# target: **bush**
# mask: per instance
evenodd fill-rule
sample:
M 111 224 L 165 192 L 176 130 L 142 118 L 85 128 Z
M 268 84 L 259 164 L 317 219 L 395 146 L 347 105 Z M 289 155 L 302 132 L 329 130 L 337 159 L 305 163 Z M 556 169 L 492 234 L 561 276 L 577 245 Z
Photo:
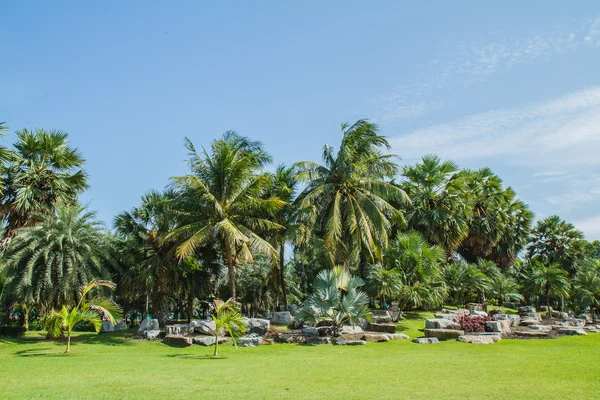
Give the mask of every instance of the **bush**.
M 19 338 L 24 337 L 26 331 L 24 327 L 18 326 L 0 326 L 0 336 L 10 337 L 15 338 Z
M 485 332 L 485 323 L 489 321 L 494 321 L 494 318 L 491 317 L 475 316 L 470 317 L 466 316 L 462 316 L 459 320 L 460 326 L 461 324 L 461 329 L 465 331 L 465 333 L 481 332 Z
M 94 325 L 91 322 L 87 321 L 80 321 L 73 327 L 73 331 L 84 332 L 96 332 Z
M 39 318 L 34 318 L 29 324 L 29 330 L 37 331 L 44 330 L 43 321 L 43 319 Z

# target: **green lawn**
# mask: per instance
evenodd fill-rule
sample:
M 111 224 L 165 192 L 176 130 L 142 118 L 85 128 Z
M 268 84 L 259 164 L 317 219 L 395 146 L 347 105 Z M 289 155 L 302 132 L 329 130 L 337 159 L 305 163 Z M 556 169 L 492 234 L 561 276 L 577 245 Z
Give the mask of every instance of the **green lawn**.
M 494 345 L 480 345 L 446 342 L 436 345 L 418 345 L 404 340 L 353 347 L 277 345 L 235 349 L 229 345 L 222 346 L 222 359 L 212 359 L 210 348 L 198 347 L 175 349 L 158 342 L 139 342 L 124 338 L 130 334 L 81 335 L 75 339 L 72 356 L 63 356 L 64 346 L 62 342 L 46 341 L 33 334 L 22 340 L 0 340 L 0 398 L 92 398 L 96 399 L 141 398 L 277 399 L 294 398 L 309 399 L 324 398 L 361 399 L 377 398 L 446 399 L 485 398 L 496 399 L 600 398 L 600 334 L 591 334 L 585 337 L 566 337 L 555 340 L 504 340 Z M 431 313 L 408 314 L 398 330 L 413 336 L 420 336 L 424 317 Z

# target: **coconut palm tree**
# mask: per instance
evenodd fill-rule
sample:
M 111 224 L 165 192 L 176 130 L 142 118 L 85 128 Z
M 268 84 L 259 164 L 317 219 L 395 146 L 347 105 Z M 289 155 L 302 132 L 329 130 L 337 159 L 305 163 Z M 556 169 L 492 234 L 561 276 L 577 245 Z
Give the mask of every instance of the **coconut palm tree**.
M 261 168 L 271 160 L 260 142 L 256 142 L 230 131 L 225 133 L 222 138 L 213 141 L 210 152 L 204 149 L 202 153 L 197 152 L 192 142 L 186 139 L 186 147 L 190 153 L 190 175 L 173 177 L 173 185 L 180 193 L 182 207 L 180 211 L 182 223 L 168 234 L 166 239 L 178 241 L 177 256 L 181 259 L 188 257 L 200 246 L 210 242 L 218 243 L 223 261 L 228 270 L 230 296 L 236 299 L 235 268 L 243 261 L 251 264 L 256 254 L 265 254 L 275 258 L 278 251 L 265 239 L 266 235 L 285 228 L 274 221 L 276 213 L 285 206 L 285 202 L 277 197 L 264 197 L 270 185 L 269 176 L 261 172 Z
M 240 313 L 238 304 L 231 298 L 226 302 L 219 300 L 214 300 L 214 311 L 210 318 L 215 322 L 215 346 L 214 357 L 219 357 L 218 351 L 219 341 L 219 333 L 224 330 L 228 332 L 233 341 L 233 345 L 237 346 L 237 341 L 235 340 L 245 333 L 247 328 L 246 323 Z
M 550 216 L 538 222 L 532 232 L 531 237 L 531 242 L 528 248 L 528 254 L 529 258 L 539 257 L 540 261 L 548 265 L 557 264 L 562 268 L 571 273 L 574 273 L 577 261 L 584 258 L 585 252 L 585 243 L 583 240 L 583 233 L 575 228 L 573 224 L 568 223 L 557 216 Z
M 84 160 L 78 150 L 68 145 L 68 134 L 60 131 L 48 131 L 40 129 L 33 131 L 24 129 L 16 132 L 17 140 L 13 145 L 14 149 L 10 151 L 0 179 L 0 185 L 3 189 L 0 199 L 0 217 L 5 223 L 4 239 L 10 238 L 16 229 L 25 226 L 31 226 L 40 220 L 43 215 L 51 214 L 58 205 L 75 204 L 78 195 L 88 187 L 87 180 L 87 175 L 82 168 Z
M 92 290 L 103 287 L 115 290 L 116 285 L 110 281 L 93 280 L 79 290 L 79 300 L 76 305 L 69 309 L 67 306 L 63 305 L 60 311 L 52 310 L 48 317 L 44 321 L 45 328 L 51 337 L 58 337 L 66 333 L 67 337 L 67 347 L 65 353 L 69 354 L 71 347 L 71 334 L 74 327 L 77 323 L 84 321 L 90 322 L 94 326 L 96 333 L 101 330 L 103 318 L 109 321 L 113 324 L 120 320 L 122 315 L 121 310 L 111 299 L 99 297 L 88 299 L 86 297 Z
M 404 180 L 400 185 L 410 197 L 412 204 L 405 213 L 409 229 L 419 232 L 431 243 L 441 246 L 446 250 L 447 257 L 450 258 L 452 254 L 469 234 L 469 222 L 472 212 L 472 201 L 469 194 L 464 175 L 458 173 L 458 165 L 451 161 L 441 162 L 438 156 L 432 155 L 423 156 L 422 163 L 404 167 L 403 174 Z
M 95 213 L 87 211 L 79 205 L 61 205 L 56 208 L 56 215 L 50 214 L 42 216 L 38 224 L 18 229 L 4 255 L 4 259 L 8 280 L 6 289 L 18 302 L 28 305 L 36 304 L 43 308 L 53 308 L 65 304 L 72 304 L 77 298 L 79 289 L 90 281 L 109 278 L 111 269 L 115 266 L 114 259 L 109 248 L 109 239 L 104 230 L 102 224 L 95 219 Z
M 377 125 L 364 120 L 360 120 L 352 125 L 342 124 L 342 142 L 337 152 L 329 145 L 324 146 L 322 154 L 324 165 L 307 161 L 294 164 L 299 171 L 298 179 L 306 183 L 306 187 L 295 201 L 298 211 L 297 218 L 307 229 L 304 235 L 299 235 L 300 241 L 321 240 L 330 255 L 332 265 L 342 264 L 347 268 L 363 254 L 369 262 L 379 261 L 387 245 L 393 223 L 403 223 L 403 215 L 391 202 L 405 205 L 410 202 L 403 190 L 389 182 L 397 174 L 397 166 L 393 161 L 394 155 L 384 153 L 382 149 L 390 149 L 389 143 L 384 136 L 379 135 Z
M 334 336 L 339 335 L 341 327 L 348 323 L 354 326 L 363 319 L 371 320 L 372 314 L 368 307 L 369 301 L 367 294 L 360 289 L 364 285 L 364 281 L 358 277 L 352 275 L 342 266 L 337 266 L 332 269 L 322 270 L 317 276 L 313 285 L 313 290 L 296 314 L 296 319 L 308 322 L 313 324 L 323 320 L 331 322 Z

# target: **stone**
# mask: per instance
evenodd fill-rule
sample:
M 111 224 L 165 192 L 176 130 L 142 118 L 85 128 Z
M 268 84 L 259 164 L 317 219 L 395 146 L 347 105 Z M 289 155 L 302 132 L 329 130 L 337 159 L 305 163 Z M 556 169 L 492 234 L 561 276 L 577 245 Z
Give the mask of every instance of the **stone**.
M 315 337 L 319 336 L 318 333 L 319 332 L 318 328 L 314 327 L 306 327 L 302 329 L 302 334 L 307 336 L 308 337 Z
M 537 324 L 535 325 L 529 325 L 528 328 L 537 331 L 539 331 L 548 333 L 552 331 L 552 326 L 546 325 Z
M 408 340 L 411 338 L 407 335 L 405 334 L 401 334 L 395 333 L 397 334 L 386 334 L 387 337 L 391 340 L 399 339 L 402 340 Z
M 237 345 L 240 347 L 254 347 L 260 345 L 262 339 L 263 338 L 254 333 L 252 333 L 248 335 L 245 335 L 237 339 Z
M 441 341 L 448 340 L 456 340 L 459 336 L 464 335 L 465 332 L 463 330 L 449 329 L 425 329 L 424 332 L 426 337 L 434 337 Z
M 355 346 L 358 345 L 366 345 L 366 341 L 364 340 L 336 340 L 332 343 L 335 345 Z
M 458 337 L 458 341 L 466 343 L 483 344 L 492 344 L 497 342 L 501 340 L 500 335 L 463 335 Z
M 251 333 L 255 333 L 260 336 L 264 336 L 269 331 L 270 327 L 270 321 L 266 319 L 250 318 L 247 322 L 247 334 Z
M 387 310 L 374 310 L 372 311 L 373 317 L 373 322 L 378 323 L 391 323 L 392 321 L 392 317 L 389 311 Z
M 274 344 L 274 340 L 273 339 L 263 338 L 262 339 L 260 342 L 260 345 L 270 345 Z
M 145 336 L 143 335 L 145 331 L 155 331 L 159 330 L 159 324 L 157 319 L 144 319 L 140 324 L 140 326 L 139 326 L 136 334 L 139 336 Z
M 276 325 L 288 325 L 292 323 L 292 316 L 290 312 L 288 311 L 283 311 L 281 312 L 273 312 L 269 313 L 268 318 L 271 324 Z
M 586 324 L 586 320 L 577 318 L 570 318 L 572 319 L 567 319 L 566 322 L 571 326 L 580 327 L 584 327 Z
M 164 343 L 170 346 L 177 347 L 186 347 L 191 346 L 193 342 L 192 338 L 179 335 L 166 335 L 164 339 Z
M 100 333 L 110 333 L 115 332 L 115 326 L 109 321 L 102 321 L 102 325 L 101 328 Z
M 361 332 L 357 333 L 349 333 L 340 335 L 339 338 L 341 340 L 363 340 L 364 334 Z
M 494 316 L 498 314 L 506 314 L 504 309 L 502 308 L 497 308 L 490 311 L 489 310 L 489 315 Z
M 517 309 L 519 308 L 520 304 L 516 302 L 504 302 L 503 301 L 502 306 L 506 308 Z
M 519 337 L 528 338 L 545 338 L 549 337 L 549 333 L 548 332 L 532 330 L 517 330 L 519 331 L 514 331 L 514 334 Z
M 362 333 L 363 331 L 363 329 L 359 326 L 342 326 L 341 330 L 341 334 L 356 333 Z
M 511 321 L 509 320 L 502 320 L 500 321 L 487 321 L 485 324 L 485 328 L 487 332 L 499 333 L 505 335 L 509 334 L 511 331 L 510 329 L 511 325 Z
M 312 345 L 325 344 L 330 344 L 331 342 L 331 338 L 329 337 L 308 337 L 306 340 L 306 344 Z
M 301 335 L 296 333 L 278 333 L 274 338 L 275 342 L 282 343 L 293 343 L 298 344 L 305 343 L 307 339 L 306 336 Z
M 530 305 L 528 306 L 523 306 L 518 308 L 518 312 L 519 314 L 526 313 L 535 313 L 536 311 L 534 307 Z
M 160 331 L 145 331 L 144 334 L 144 338 L 150 340 L 157 340 L 160 335 Z
M 539 325 L 540 320 L 539 322 L 537 319 L 525 319 L 520 321 L 520 326 L 526 326 L 535 325 Z
M 165 331 L 166 335 L 192 336 L 194 333 L 195 329 L 194 327 L 187 324 L 178 324 L 174 325 L 169 325 L 165 326 Z
M 397 322 L 402 319 L 403 315 L 402 310 L 396 305 L 392 305 L 388 310 L 393 322 Z
M 384 334 L 365 334 L 362 339 L 366 341 L 367 342 L 386 342 L 390 340 L 389 336 Z
M 600 332 L 600 329 L 595 325 L 587 325 L 583 327 L 584 330 L 589 333 L 596 333 Z
M 565 320 L 567 320 L 569 317 L 568 313 L 559 311 L 552 311 L 552 317 L 555 318 Z
M 196 345 L 207 346 L 213 346 L 215 343 L 215 337 L 213 336 L 198 336 L 192 338 L 192 343 Z M 231 339 L 226 337 L 219 337 L 219 344 L 227 343 L 231 341 Z
M 521 317 L 518 315 L 509 315 L 509 318 L 512 322 L 512 326 L 515 327 L 520 325 L 521 321 Z
M 191 321 L 189 325 L 191 327 L 193 327 L 195 333 L 206 335 L 214 336 L 215 334 L 216 326 L 215 322 L 211 319 L 205 319 L 203 320 L 199 320 Z M 225 336 L 226 331 L 223 327 L 219 333 L 220 336 Z
M 486 312 L 478 310 L 473 310 L 470 315 L 471 316 L 477 316 L 484 317 L 488 317 L 488 314 Z
M 127 325 L 126 325 L 125 321 L 121 320 L 118 324 L 114 326 L 114 328 L 115 332 L 122 331 L 126 330 L 127 329 Z
M 460 318 L 460 316 L 459 314 L 449 313 L 437 313 L 433 315 L 437 318 L 435 319 L 445 319 L 453 321 L 458 323 Z
M 584 329 L 576 327 L 565 327 L 558 329 L 557 333 L 560 335 L 587 335 L 587 333 Z
M 459 329 L 461 328 L 460 324 L 452 320 L 439 318 L 434 318 L 436 319 L 427 319 L 426 322 L 425 328 L 428 329 Z
M 396 329 L 396 325 L 392 323 L 387 324 L 379 323 L 370 323 L 369 326 L 368 330 L 373 332 L 394 333 L 395 333 Z
M 299 310 L 299 306 L 295 304 L 289 304 L 287 307 L 287 311 L 288 311 L 293 315 Z
M 421 344 L 438 344 L 439 342 L 437 338 L 433 337 L 425 337 L 423 338 L 416 338 L 412 340 L 414 343 Z

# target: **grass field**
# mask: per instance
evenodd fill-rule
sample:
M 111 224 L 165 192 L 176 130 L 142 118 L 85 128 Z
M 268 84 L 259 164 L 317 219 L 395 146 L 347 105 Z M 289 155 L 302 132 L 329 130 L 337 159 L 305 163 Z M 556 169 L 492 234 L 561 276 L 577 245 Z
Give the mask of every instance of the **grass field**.
M 229 345 L 221 346 L 222 359 L 212 359 L 210 348 L 194 346 L 186 349 L 172 348 L 158 342 L 140 342 L 125 338 L 132 333 L 94 335 L 82 333 L 75 338 L 71 356 L 63 355 L 64 343 L 44 340 L 35 332 L 20 340 L 0 339 L 0 399 L 24 398 L 164 399 L 187 398 L 233 399 L 314 399 L 318 398 L 367 399 L 381 398 L 388 399 L 550 399 L 600 399 L 600 333 L 581 337 L 565 337 L 555 340 L 504 340 L 494 345 L 480 345 L 446 342 L 436 345 L 419 345 L 400 340 L 357 347 L 277 345 L 235 349 Z M 413 337 L 422 336 L 423 318 L 429 313 L 409 314 L 399 330 Z

